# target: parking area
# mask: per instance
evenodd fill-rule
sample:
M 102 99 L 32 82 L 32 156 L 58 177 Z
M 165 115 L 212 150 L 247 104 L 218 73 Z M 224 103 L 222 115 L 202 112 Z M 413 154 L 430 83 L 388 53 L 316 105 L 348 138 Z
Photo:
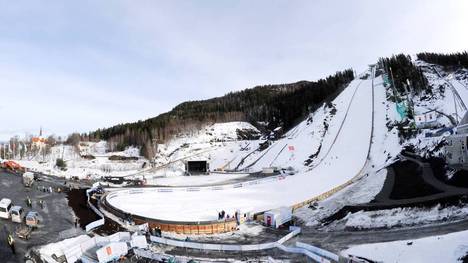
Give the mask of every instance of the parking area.
M 8 198 L 12 200 L 12 204 L 22 206 L 26 213 L 32 211 L 37 211 L 42 219 L 37 229 L 33 230 L 29 240 L 24 240 L 15 235 L 15 231 L 21 224 L 5 219 L 0 219 L 0 248 L 1 262 L 25 262 L 25 256 L 31 248 L 60 240 L 83 232 L 83 229 L 75 227 L 75 218 L 73 210 L 69 205 L 69 201 L 67 195 L 69 184 L 59 180 L 47 180 L 47 178 L 41 178 L 37 181 L 35 181 L 32 187 L 28 188 L 23 185 L 21 176 L 0 171 L 0 198 Z M 7 242 L 7 237 L 8 233 L 13 233 L 15 242 L 16 254 L 13 254 Z M 32 206 L 28 208 L 26 200 L 29 196 Z M 39 204 L 39 200 L 43 200 L 43 207 Z M 86 206 L 86 203 L 82 205 Z

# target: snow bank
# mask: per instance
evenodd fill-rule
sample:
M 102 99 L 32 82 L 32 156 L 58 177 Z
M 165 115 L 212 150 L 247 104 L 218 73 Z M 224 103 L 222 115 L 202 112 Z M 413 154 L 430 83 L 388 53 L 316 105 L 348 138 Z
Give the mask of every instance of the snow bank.
M 384 169 L 375 173 L 371 173 L 361 179 L 354 184 L 349 186 L 327 199 L 317 202 L 317 207 L 313 208 L 305 207 L 298 209 L 294 212 L 294 215 L 304 222 L 308 226 L 312 226 L 320 224 L 321 220 L 333 214 L 346 205 L 353 205 L 370 202 L 379 193 L 383 186 L 386 178 L 387 171 Z
M 468 253 L 468 231 L 462 231 L 445 235 L 435 236 L 412 240 L 399 241 L 369 244 L 354 246 L 341 252 L 342 255 L 352 255 L 359 256 L 382 262 L 389 263 L 396 262 L 400 263 L 437 262 L 460 262 L 460 259 Z
M 398 208 L 386 210 L 372 211 L 361 211 L 347 215 L 344 219 L 346 227 L 350 227 L 359 229 L 382 228 L 391 228 L 397 226 L 409 226 L 439 222 L 446 220 L 460 220 L 466 218 L 468 215 L 468 207 L 463 207 L 453 206 L 442 208 L 440 206 L 436 206 L 430 209 L 422 208 Z

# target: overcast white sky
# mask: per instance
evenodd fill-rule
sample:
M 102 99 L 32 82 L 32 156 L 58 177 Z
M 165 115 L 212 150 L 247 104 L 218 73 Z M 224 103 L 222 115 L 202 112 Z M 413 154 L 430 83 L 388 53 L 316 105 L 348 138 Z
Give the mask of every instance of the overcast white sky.
M 36 133 L 41 125 L 47 133 L 66 134 L 76 131 L 85 131 L 155 116 L 186 100 L 203 99 L 222 95 L 230 91 L 244 89 L 260 84 L 280 83 L 317 79 L 349 67 L 361 70 L 381 56 L 402 52 L 412 54 L 422 51 L 450 52 L 466 50 L 468 46 L 468 1 L 344 1 L 172 1 L 16 1 L 0 0 L 0 115 L 2 119 L 0 126 L 0 141 L 14 134 Z

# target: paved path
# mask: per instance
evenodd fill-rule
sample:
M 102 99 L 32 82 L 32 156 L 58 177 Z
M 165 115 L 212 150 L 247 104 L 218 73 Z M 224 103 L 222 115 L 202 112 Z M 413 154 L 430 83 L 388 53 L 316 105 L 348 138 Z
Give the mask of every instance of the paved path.
M 330 231 L 328 232 L 306 227 L 302 229 L 302 234 L 288 242 L 299 241 L 316 245 L 334 252 L 338 252 L 351 246 L 356 245 L 370 243 L 395 241 L 397 240 L 416 239 L 430 236 L 441 235 L 461 231 L 468 230 L 468 219 L 462 221 L 407 228 L 399 228 L 387 230 L 376 230 L 354 231 Z

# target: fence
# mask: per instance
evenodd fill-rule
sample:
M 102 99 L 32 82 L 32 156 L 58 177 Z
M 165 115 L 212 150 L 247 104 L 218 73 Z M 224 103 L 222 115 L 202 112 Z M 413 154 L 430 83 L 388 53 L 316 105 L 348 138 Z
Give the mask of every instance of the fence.
M 304 243 L 300 242 L 296 242 L 296 246 L 300 248 L 302 248 L 312 252 L 323 257 L 330 259 L 337 262 L 339 261 L 339 256 L 326 250 L 320 248 Z
M 323 263 L 330 263 L 331 261 L 319 255 L 317 255 L 310 251 L 306 249 L 298 247 L 288 247 L 281 244 L 280 243 L 277 247 L 277 248 L 289 253 L 302 254 L 312 259 L 313 261 Z
M 234 188 L 238 188 L 250 185 L 256 185 L 276 181 L 285 179 L 289 175 L 283 174 L 279 174 L 281 175 L 272 176 L 265 178 L 253 180 L 244 182 L 229 184 L 214 186 L 187 187 L 164 187 L 142 188 L 135 188 L 123 190 L 121 189 L 110 190 L 110 193 L 106 196 L 109 200 L 113 198 L 118 195 L 125 194 L 139 194 L 145 192 L 159 192 L 163 193 L 168 192 L 178 192 L 211 191 L 216 191 Z

